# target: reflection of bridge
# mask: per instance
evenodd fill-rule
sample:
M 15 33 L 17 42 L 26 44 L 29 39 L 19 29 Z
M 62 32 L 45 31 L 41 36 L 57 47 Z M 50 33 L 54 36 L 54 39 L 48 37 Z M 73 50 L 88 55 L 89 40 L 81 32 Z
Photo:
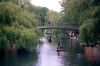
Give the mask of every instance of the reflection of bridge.
M 74 30 L 78 31 L 80 26 L 79 25 L 71 24 L 60 24 L 58 25 L 48 25 L 40 26 L 37 28 L 42 29 L 63 29 Z

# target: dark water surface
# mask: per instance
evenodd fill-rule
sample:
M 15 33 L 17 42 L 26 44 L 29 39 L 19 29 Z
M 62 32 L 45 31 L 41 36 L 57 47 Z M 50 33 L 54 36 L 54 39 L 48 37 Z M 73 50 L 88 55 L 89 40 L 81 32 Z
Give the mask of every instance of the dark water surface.
M 0 55 L 0 66 L 100 66 L 100 48 L 98 47 L 80 47 L 80 46 L 77 40 L 73 39 L 60 39 L 62 40 L 61 42 L 62 50 L 59 52 L 57 52 L 57 45 L 59 41 L 59 39 L 56 39 L 57 42 L 53 43 L 49 43 L 46 38 L 47 37 L 44 37 L 40 40 L 43 41 L 39 44 L 38 45 L 36 49 L 36 52 L 31 53 L 27 54 L 23 53 L 24 54 L 16 54 L 12 53 L 8 55 L 9 54 L 4 55 Z

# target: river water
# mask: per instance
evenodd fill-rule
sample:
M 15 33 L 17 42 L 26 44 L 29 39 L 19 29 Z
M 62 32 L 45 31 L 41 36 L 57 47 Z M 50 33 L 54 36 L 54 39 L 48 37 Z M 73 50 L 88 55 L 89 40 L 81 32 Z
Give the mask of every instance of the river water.
M 37 50 L 31 53 L 25 54 L 26 53 L 18 54 L 12 53 L 8 55 L 9 54 L 5 55 L 7 54 L 3 55 L 0 55 L 0 66 L 100 66 L 100 47 L 80 47 L 80 46 L 77 40 L 73 39 L 60 39 L 62 40 L 61 42 L 62 50 L 59 52 L 57 52 L 57 46 L 59 45 L 57 45 L 59 41 L 59 39 L 56 39 L 55 42 L 49 43 L 46 37 L 42 37 L 41 40 L 41 42 L 37 45 L 36 49 Z

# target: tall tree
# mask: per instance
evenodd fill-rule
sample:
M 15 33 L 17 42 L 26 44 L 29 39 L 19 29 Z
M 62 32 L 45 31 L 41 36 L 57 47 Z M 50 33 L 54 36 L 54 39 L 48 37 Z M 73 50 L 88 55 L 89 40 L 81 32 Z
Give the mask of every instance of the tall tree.
M 100 8 L 100 1 L 98 0 L 64 0 L 62 5 L 64 9 L 63 11 L 64 13 L 63 21 L 64 23 L 77 24 L 81 25 L 79 37 L 80 37 L 80 40 L 84 42 L 93 44 L 94 42 L 94 44 L 98 41 L 100 41 L 100 26 L 99 28 L 100 22 L 100 12 L 99 14 Z
M 46 21 L 46 18 L 44 18 L 48 15 L 47 14 L 48 9 L 45 7 L 38 7 L 38 17 L 40 21 L 40 25 L 44 25 Z
M 51 24 L 55 24 L 59 23 L 59 22 L 61 19 L 62 15 L 60 13 L 53 11 L 48 11 L 47 14 L 46 18 L 47 20 L 47 25 L 50 21 Z

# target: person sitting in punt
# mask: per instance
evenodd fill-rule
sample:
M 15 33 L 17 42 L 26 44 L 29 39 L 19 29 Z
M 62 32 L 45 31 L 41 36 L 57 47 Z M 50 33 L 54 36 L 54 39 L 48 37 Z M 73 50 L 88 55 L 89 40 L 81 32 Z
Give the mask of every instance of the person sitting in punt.
M 49 38 L 48 42 L 51 42 L 51 39 Z
M 52 42 L 51 37 L 50 35 L 48 41 L 48 42 Z
M 62 46 L 59 44 L 61 43 L 58 43 L 57 52 L 63 51 L 61 50 L 63 49 Z

